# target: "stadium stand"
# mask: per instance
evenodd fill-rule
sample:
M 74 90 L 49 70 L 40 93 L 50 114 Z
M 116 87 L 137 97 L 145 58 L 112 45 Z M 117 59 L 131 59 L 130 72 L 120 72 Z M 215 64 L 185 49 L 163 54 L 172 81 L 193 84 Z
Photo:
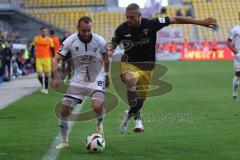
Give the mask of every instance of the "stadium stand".
M 196 18 L 198 18 L 202 19 L 208 16 L 213 17 L 214 17 L 218 20 L 219 26 L 220 26 L 218 31 L 216 32 L 211 32 L 206 29 L 207 28 L 197 27 L 197 28 L 199 35 L 199 39 L 202 40 L 206 38 L 210 39 L 211 40 L 216 39 L 220 41 L 225 40 L 227 35 L 228 35 L 229 30 L 238 23 L 238 11 L 240 11 L 240 1 L 238 0 L 227 0 L 229 1 L 221 0 L 192 0 Z
M 23 4 L 24 3 L 26 8 L 37 8 L 60 7 L 64 7 L 75 6 L 73 7 L 80 6 L 100 6 L 105 5 L 105 0 L 23 0 Z
M 116 28 L 123 20 L 123 14 L 119 13 L 111 12 L 103 12 L 91 13 L 86 9 L 81 9 L 83 8 L 79 9 L 36 9 L 28 10 L 28 14 L 35 17 L 40 20 L 45 21 L 58 27 L 62 28 L 71 32 L 75 32 L 76 31 L 76 27 L 77 19 L 82 16 L 88 16 L 92 17 L 94 24 L 94 32 L 104 36 L 107 40 L 110 40 L 114 32 L 114 28 Z

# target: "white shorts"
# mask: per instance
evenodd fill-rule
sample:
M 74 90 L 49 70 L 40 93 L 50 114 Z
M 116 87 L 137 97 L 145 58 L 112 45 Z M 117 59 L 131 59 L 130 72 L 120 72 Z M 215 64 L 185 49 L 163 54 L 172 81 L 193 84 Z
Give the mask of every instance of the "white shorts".
M 64 96 L 65 97 L 70 97 L 82 100 L 86 97 L 89 97 L 93 99 L 98 99 L 102 101 L 104 101 L 105 97 L 105 80 L 103 79 L 99 79 L 94 82 L 90 83 L 82 82 L 77 83 L 72 81 L 66 92 Z
M 240 72 L 240 53 L 239 53 L 235 55 L 234 62 L 234 68 L 235 72 Z

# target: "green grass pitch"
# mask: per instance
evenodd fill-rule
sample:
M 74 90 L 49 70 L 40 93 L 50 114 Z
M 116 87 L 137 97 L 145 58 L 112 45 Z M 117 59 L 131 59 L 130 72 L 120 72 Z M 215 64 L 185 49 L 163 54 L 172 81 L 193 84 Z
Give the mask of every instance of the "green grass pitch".
M 167 67 L 168 71 L 161 79 L 169 81 L 175 88 L 168 94 L 153 98 L 149 98 L 146 102 L 142 111 L 145 129 L 145 133 L 135 135 L 132 131 L 134 124 L 132 121 L 125 135 L 121 135 L 118 130 L 122 115 L 127 106 L 123 101 L 120 101 L 118 107 L 107 115 L 104 122 L 106 145 L 104 152 L 99 154 L 90 154 L 85 148 L 85 138 L 95 131 L 95 121 L 79 122 L 75 123 L 70 134 L 70 142 L 71 148 L 61 151 L 58 157 L 59 160 L 130 160 L 134 159 L 143 160 L 238 160 L 240 156 L 240 102 L 234 103 L 231 98 L 231 86 L 233 75 L 233 67 L 231 61 L 198 61 L 194 62 L 181 61 L 177 62 L 162 62 L 161 64 Z M 38 91 L 33 94 L 24 98 L 4 109 L 0 111 L 0 160 L 41 160 L 48 151 L 58 132 L 58 122 L 54 114 L 54 107 L 57 102 L 61 100 L 61 95 L 51 92 L 48 96 L 43 95 Z M 90 109 L 89 103 L 85 103 L 84 110 Z M 116 94 L 110 86 L 109 91 Z

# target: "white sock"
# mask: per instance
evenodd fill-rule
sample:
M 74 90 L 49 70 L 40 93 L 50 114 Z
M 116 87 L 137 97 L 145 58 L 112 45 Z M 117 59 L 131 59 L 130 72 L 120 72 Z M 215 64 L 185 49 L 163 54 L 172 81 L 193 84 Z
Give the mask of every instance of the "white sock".
M 67 143 L 68 141 L 68 121 L 61 119 L 59 121 L 60 132 L 62 137 L 62 142 L 63 142 Z
M 100 115 L 97 116 L 96 120 L 96 124 L 99 126 L 102 122 L 105 116 L 105 109 L 104 107 Z
M 237 90 L 239 83 L 239 78 L 236 76 L 234 76 L 232 84 L 232 96 L 237 96 Z

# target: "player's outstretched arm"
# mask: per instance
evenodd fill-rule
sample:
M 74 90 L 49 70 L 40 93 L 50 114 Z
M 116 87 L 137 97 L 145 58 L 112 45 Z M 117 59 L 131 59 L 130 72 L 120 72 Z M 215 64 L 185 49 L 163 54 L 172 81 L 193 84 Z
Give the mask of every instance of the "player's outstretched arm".
M 53 58 L 52 67 L 52 77 L 51 86 L 54 91 L 58 86 L 59 84 L 59 77 L 60 79 L 58 72 L 58 63 L 64 58 L 58 54 Z
M 202 26 L 215 29 L 217 26 L 217 20 L 214 18 L 207 18 L 203 20 L 194 19 L 190 17 L 187 17 L 178 16 L 174 17 L 171 17 L 170 19 L 170 23 L 173 24 L 193 24 Z
M 102 56 L 103 61 L 104 65 L 104 70 L 106 74 L 105 76 L 106 76 L 105 86 L 108 87 L 109 85 L 109 77 L 108 73 L 109 69 L 109 65 L 110 61 L 109 62 L 109 57 L 108 53 L 103 53 Z

